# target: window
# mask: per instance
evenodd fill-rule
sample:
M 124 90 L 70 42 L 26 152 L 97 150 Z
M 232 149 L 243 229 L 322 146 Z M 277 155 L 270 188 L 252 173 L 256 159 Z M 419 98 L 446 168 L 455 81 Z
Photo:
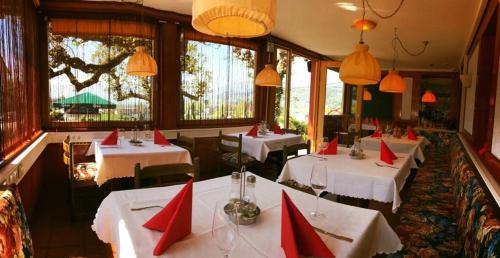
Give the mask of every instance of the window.
M 339 72 L 332 69 L 327 69 L 326 89 L 325 110 L 325 115 L 343 115 L 343 103 L 344 89 L 344 85 L 339 76 Z
M 282 80 L 282 87 L 276 89 L 275 116 L 279 125 L 286 128 L 296 129 L 303 134 L 307 134 L 309 118 L 310 97 L 311 83 L 311 73 L 308 67 L 310 60 L 304 57 L 294 53 L 287 49 L 277 48 L 277 71 L 280 75 Z
M 49 67 L 49 120 L 53 127 L 86 127 L 93 126 L 102 127 L 111 126 L 111 123 L 131 121 L 151 121 L 152 91 L 153 79 L 149 77 L 128 76 L 126 72 L 126 66 L 129 58 L 135 51 L 135 46 L 145 46 L 150 53 L 153 48 L 154 26 L 127 21 L 113 20 L 53 19 L 49 24 L 48 39 Z
M 180 117 L 181 121 L 210 120 L 229 120 L 254 118 L 255 109 L 254 104 L 254 82 L 256 62 L 256 53 L 254 49 L 206 41 L 198 37 L 192 39 L 194 32 L 184 34 L 183 54 L 181 56 L 181 92 L 180 97 L 181 105 Z
M 7 159 L 16 153 L 30 141 L 39 132 L 40 126 L 38 107 L 39 103 L 37 99 L 38 93 L 37 67 L 36 14 L 32 2 L 27 0 L 4 0 L 0 5 L 0 30 L 2 34 L 0 41 L 0 165 Z M 27 37 L 24 35 L 36 35 L 32 37 Z

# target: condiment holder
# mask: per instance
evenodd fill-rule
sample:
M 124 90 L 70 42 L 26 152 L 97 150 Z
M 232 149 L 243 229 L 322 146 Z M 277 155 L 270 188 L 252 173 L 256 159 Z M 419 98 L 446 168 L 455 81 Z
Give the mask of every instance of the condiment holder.
M 255 189 L 256 177 L 252 175 L 246 176 L 246 169 L 243 165 L 240 172 L 233 172 L 231 176 L 231 180 L 233 185 L 232 190 L 230 194 L 230 199 L 229 203 L 224 206 L 224 210 L 228 216 L 231 221 L 236 224 L 243 225 L 249 225 L 255 223 L 261 211 L 257 204 L 254 192 Z M 237 212 L 233 212 L 236 208 Z M 236 186 L 237 183 L 240 186 Z

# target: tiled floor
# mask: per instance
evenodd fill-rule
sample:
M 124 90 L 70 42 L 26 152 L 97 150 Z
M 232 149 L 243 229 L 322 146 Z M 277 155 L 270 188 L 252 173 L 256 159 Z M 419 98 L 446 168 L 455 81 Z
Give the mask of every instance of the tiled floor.
M 34 215 L 30 222 L 30 228 L 32 236 L 35 253 L 35 257 L 40 258 L 79 257 L 113 257 L 110 246 L 101 242 L 91 228 L 92 218 L 82 218 L 73 223 L 71 222 L 69 208 L 64 187 L 51 186 L 49 190 L 48 188 L 41 197 Z

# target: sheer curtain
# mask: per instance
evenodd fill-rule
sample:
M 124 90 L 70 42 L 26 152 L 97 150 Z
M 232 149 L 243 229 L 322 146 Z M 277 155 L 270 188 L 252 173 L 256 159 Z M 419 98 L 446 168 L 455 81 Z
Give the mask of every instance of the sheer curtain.
M 249 119 L 254 117 L 254 86 L 254 82 L 256 62 L 256 45 L 234 40 L 222 40 L 200 35 L 192 31 L 185 31 L 183 35 L 181 61 L 181 106 L 180 119 L 184 121 Z

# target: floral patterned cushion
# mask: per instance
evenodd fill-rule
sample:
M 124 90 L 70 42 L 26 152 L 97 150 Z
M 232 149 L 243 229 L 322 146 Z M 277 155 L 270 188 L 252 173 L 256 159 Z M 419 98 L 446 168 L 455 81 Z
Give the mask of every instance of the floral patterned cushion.
M 494 205 L 487 196 L 476 175 L 460 143 L 457 142 L 452 145 L 452 153 L 451 172 L 455 182 L 454 189 L 455 202 L 457 213 L 458 239 L 461 244 L 460 257 L 500 257 L 500 221 L 494 213 Z
M 226 153 L 223 153 L 221 159 L 229 163 L 236 164 L 238 164 L 238 153 L 230 152 Z M 251 163 L 255 161 L 255 158 L 247 154 L 244 154 L 244 152 L 241 156 L 241 161 L 242 165 L 246 165 Z
M 79 163 L 74 166 L 73 174 L 73 178 L 76 180 L 80 181 L 91 180 L 95 177 L 97 170 L 96 163 L 92 162 L 88 162 L 84 163 Z
M 0 257 L 33 257 L 33 246 L 26 218 L 19 194 L 15 187 L 4 186 L 0 186 Z

